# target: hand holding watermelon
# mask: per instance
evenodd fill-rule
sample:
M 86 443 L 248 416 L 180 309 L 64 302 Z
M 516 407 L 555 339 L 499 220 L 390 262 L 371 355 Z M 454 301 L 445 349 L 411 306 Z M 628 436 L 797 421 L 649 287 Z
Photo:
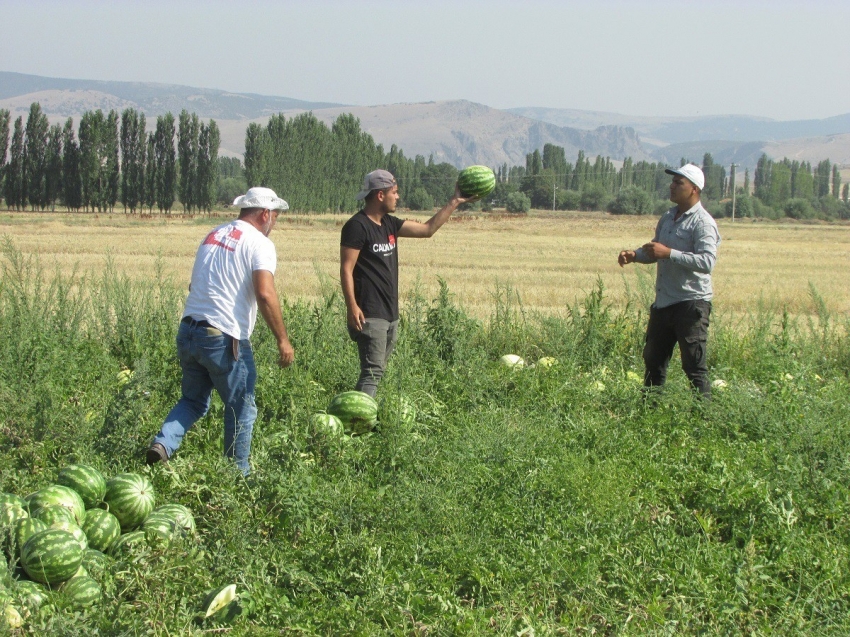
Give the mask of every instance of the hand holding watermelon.
M 479 165 L 475 165 L 463 169 L 459 174 L 456 186 L 456 196 L 459 195 L 468 202 L 476 201 L 490 194 L 495 188 L 496 180 L 494 172 L 488 167 Z

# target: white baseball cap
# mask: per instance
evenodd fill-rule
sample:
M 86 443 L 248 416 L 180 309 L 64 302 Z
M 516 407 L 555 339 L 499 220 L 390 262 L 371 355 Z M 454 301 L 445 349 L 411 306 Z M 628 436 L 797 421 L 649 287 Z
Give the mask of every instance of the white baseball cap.
M 705 182 L 704 174 L 701 168 L 693 164 L 689 163 L 677 169 L 666 169 L 665 172 L 672 175 L 679 175 L 684 177 L 690 181 L 701 191 L 703 190 Z
M 259 208 L 271 210 L 288 210 L 289 206 L 286 201 L 278 197 L 272 189 L 264 187 L 253 187 L 248 190 L 247 193 L 236 198 L 233 202 L 233 206 L 240 209 L 251 208 Z

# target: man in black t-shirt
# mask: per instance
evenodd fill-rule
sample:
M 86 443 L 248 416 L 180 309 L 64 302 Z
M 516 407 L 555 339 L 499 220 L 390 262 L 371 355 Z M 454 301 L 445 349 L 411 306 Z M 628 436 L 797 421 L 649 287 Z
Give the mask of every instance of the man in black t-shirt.
M 366 175 L 362 189 L 357 196 L 357 200 L 365 200 L 364 208 L 347 221 L 341 231 L 340 274 L 343 293 L 346 304 L 349 335 L 358 345 L 361 370 L 355 389 L 374 396 L 390 355 L 397 339 L 398 312 L 398 256 L 397 245 L 399 237 L 429 238 L 443 225 L 458 206 L 475 199 L 462 197 L 457 187 L 453 196 L 448 203 L 425 223 L 400 219 L 389 213 L 395 212 L 399 196 L 395 178 L 387 170 L 376 170 Z

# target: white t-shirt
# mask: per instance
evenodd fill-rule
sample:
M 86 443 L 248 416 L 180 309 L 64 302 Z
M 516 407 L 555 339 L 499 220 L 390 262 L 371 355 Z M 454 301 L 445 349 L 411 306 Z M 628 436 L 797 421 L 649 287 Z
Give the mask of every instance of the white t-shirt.
M 197 251 L 192 273 L 190 289 L 183 316 L 190 316 L 196 320 L 205 320 L 210 324 L 236 339 L 248 339 L 253 332 L 257 315 L 257 305 L 252 274 L 256 270 L 265 270 L 274 274 L 276 269 L 276 251 L 273 242 L 247 222 L 235 220 L 211 230 Z

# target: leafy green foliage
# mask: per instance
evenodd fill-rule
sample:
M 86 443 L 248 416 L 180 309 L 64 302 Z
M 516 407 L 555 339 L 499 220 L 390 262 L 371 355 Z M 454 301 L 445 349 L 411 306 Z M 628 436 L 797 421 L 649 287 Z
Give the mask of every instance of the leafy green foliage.
M 525 193 L 521 192 L 512 192 L 506 196 L 506 211 L 512 213 L 527 213 L 531 208 L 531 201 Z

